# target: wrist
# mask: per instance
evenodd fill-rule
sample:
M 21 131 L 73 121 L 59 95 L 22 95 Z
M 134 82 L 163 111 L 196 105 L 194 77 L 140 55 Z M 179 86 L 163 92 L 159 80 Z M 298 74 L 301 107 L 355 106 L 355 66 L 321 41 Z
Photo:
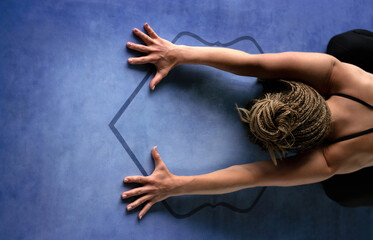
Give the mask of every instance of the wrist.
M 187 184 L 192 181 L 192 177 L 194 176 L 180 176 L 174 175 L 173 178 L 174 187 L 171 194 L 173 196 L 178 196 L 188 194 L 188 192 L 186 188 Z
M 187 59 L 186 57 L 187 51 L 189 47 L 184 45 L 175 45 L 175 48 L 171 50 L 171 55 L 175 60 L 175 66 L 182 65 L 187 63 L 186 60 Z

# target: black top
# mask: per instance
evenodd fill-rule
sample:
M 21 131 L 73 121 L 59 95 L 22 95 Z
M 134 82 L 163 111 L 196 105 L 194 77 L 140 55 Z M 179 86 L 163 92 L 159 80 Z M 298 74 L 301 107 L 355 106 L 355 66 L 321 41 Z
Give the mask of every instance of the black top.
M 331 144 L 347 140 L 361 136 L 366 134 L 373 133 L 373 126 L 372 128 L 359 132 L 348 135 L 337 139 L 329 142 Z M 332 96 L 334 95 L 344 97 L 357 102 L 373 110 L 373 106 L 355 97 L 349 95 L 338 93 L 333 94 L 329 95 Z

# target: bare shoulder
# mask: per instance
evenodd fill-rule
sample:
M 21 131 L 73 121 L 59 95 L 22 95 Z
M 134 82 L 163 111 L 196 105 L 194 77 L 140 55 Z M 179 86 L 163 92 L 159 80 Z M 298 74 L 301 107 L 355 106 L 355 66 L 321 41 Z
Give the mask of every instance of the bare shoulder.
M 354 172 L 366 167 L 370 167 L 373 166 L 373 151 L 372 147 L 373 141 L 373 135 L 371 134 L 360 136 L 360 137 L 337 143 L 323 147 L 324 156 L 327 162 L 329 167 L 337 174 L 344 174 Z
M 331 84 L 331 93 L 343 93 L 360 98 L 360 99 L 369 103 L 373 106 L 373 74 L 369 73 L 358 67 L 354 65 L 347 63 L 337 61 L 334 66 L 332 71 L 330 80 Z

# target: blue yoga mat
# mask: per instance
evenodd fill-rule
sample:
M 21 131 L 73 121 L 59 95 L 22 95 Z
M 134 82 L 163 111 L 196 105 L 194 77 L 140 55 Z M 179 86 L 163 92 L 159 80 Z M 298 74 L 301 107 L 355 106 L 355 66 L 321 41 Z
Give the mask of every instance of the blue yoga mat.
M 207 196 L 188 195 L 170 198 L 154 205 L 141 221 L 137 219 L 139 208 L 127 213 L 125 208 L 131 200 L 121 201 L 120 194 L 132 187 L 122 183 L 124 176 L 150 175 L 155 167 L 150 153 L 153 146 L 158 146 L 158 150 L 170 171 L 177 175 L 189 175 L 202 174 L 235 165 L 268 159 L 269 155 L 250 142 L 235 110 L 235 103 L 242 107 L 249 100 L 260 95 L 262 90 L 255 78 L 238 76 L 204 66 L 185 65 L 176 67 L 156 88 L 155 92 L 149 91 L 149 83 L 154 73 L 153 65 L 129 66 L 127 58 L 140 55 L 125 48 L 125 42 L 141 42 L 131 33 L 134 27 L 140 28 L 147 21 L 161 37 L 178 44 L 235 48 L 254 54 L 290 51 L 324 52 L 331 36 L 353 29 L 373 29 L 373 3 L 369 1 L 310 1 L 129 1 L 125 0 L 101 1 L 50 1 L 0 1 L 0 239 L 287 239 L 373 239 L 373 208 L 343 208 L 326 197 L 320 184 L 284 188 L 276 187 L 246 189 L 230 194 Z

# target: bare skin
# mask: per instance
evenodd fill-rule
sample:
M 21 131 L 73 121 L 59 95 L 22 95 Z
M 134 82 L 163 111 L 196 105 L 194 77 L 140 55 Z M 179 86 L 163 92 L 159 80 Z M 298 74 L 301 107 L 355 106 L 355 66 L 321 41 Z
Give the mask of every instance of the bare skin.
M 154 204 L 169 197 L 187 194 L 220 194 L 232 192 L 247 188 L 259 186 L 291 186 L 307 184 L 323 181 L 337 174 L 344 174 L 356 171 L 366 167 L 373 166 L 373 134 L 369 134 L 331 145 L 319 147 L 293 157 L 280 161 L 277 167 L 270 160 L 234 166 L 207 174 L 192 176 L 180 176 L 174 175 L 169 171 L 159 155 L 156 146 L 152 150 L 152 155 L 155 162 L 154 172 L 149 176 L 129 176 L 124 179 L 125 183 L 139 183 L 143 186 L 122 193 L 122 199 L 135 196 L 141 196 L 127 206 L 127 210 L 131 210 L 143 204 L 144 205 L 138 216 L 140 220 Z M 240 75 L 272 79 L 285 79 L 301 81 L 313 87 L 322 94 L 342 93 L 357 97 L 373 106 L 373 75 L 353 65 L 341 62 L 332 56 L 320 53 L 309 53 L 291 52 L 255 55 L 232 49 L 208 47 L 192 47 L 177 45 L 161 38 L 151 29 L 149 25 L 145 23 L 146 34 L 135 28 L 134 33 L 144 41 L 145 45 L 131 43 L 127 43 L 128 48 L 144 53 L 143 57 L 131 58 L 127 61 L 131 64 L 141 64 L 150 63 L 156 66 L 157 72 L 150 84 L 150 89 L 154 90 L 156 85 L 177 65 L 186 64 L 198 64 L 210 66 Z M 373 112 L 359 103 L 337 96 L 332 96 L 327 101 L 332 117 L 332 130 L 327 138 L 331 140 L 373 127 Z

